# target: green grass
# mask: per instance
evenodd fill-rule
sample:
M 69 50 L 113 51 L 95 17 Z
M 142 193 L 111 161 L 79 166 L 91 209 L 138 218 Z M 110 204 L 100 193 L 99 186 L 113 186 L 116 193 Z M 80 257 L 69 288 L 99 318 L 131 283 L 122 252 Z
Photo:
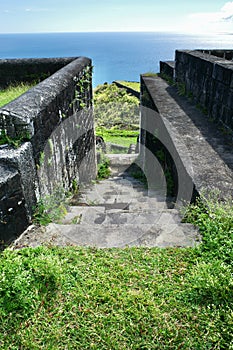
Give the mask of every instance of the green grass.
M 185 217 L 187 222 L 197 225 L 202 235 L 203 243 L 199 248 L 203 258 L 212 260 L 213 259 L 217 259 L 222 262 L 230 265 L 233 269 L 233 203 L 232 199 L 228 199 L 223 202 L 219 197 L 218 191 L 215 192 L 205 193 L 198 199 L 196 204 L 190 205 L 185 212 Z
M 24 93 L 32 87 L 34 85 L 24 84 L 26 83 L 22 83 L 15 86 L 10 86 L 4 90 L 0 90 L 0 107 L 4 106 L 8 103 L 12 101 Z M 22 133 L 15 138 L 12 138 L 8 136 L 5 130 L 0 131 L 0 145 L 7 144 L 8 144 L 16 148 L 23 142 L 24 142 L 30 139 L 30 135 L 26 132 Z
M 67 209 L 68 205 L 69 197 L 71 197 L 71 193 L 66 193 L 62 187 L 57 187 L 51 195 L 47 195 L 41 198 L 37 203 L 36 207 L 34 208 L 33 219 L 33 224 L 43 225 L 47 225 L 52 222 L 59 223 L 64 217 L 67 213 Z M 73 189 L 74 195 L 78 191 L 77 184 L 73 181 Z
M 134 90 L 138 92 L 140 92 L 140 84 L 139 82 L 123 81 L 116 81 L 119 83 Z
M 149 77 L 154 77 L 158 76 L 158 73 L 152 72 L 154 71 L 150 71 L 142 74 L 144 75 L 142 76 Z
M 131 143 L 132 144 L 136 144 L 137 140 L 137 137 L 139 133 L 139 130 L 127 130 L 111 129 L 107 129 L 103 127 L 96 127 L 96 134 L 97 136 L 101 136 L 103 137 L 105 142 L 107 142 L 120 145 L 125 147 L 129 147 Z
M 4 106 L 5 105 L 18 97 L 27 91 L 33 86 L 31 85 L 22 83 L 22 84 L 17 85 L 15 86 L 11 86 L 4 90 L 0 90 L 0 107 Z
M 233 270 L 232 266 L 233 256 L 233 211 L 232 202 L 222 203 L 213 197 L 191 206 L 186 212 L 186 219 L 199 226 L 204 240 L 197 248 L 170 248 L 166 249 L 152 248 L 101 249 L 72 247 L 61 248 L 50 246 L 17 250 L 6 249 L 0 256 L 0 341 L 1 349 L 154 349 L 233 349 Z

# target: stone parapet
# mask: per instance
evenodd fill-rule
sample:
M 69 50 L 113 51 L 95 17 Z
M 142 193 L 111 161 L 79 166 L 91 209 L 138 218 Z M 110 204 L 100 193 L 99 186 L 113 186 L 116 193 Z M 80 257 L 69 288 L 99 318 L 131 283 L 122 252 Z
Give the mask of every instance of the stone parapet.
M 174 195 L 176 203 L 190 202 L 200 193 L 208 194 L 212 190 L 218 190 L 222 199 L 233 196 L 233 161 L 231 137 L 226 137 L 221 130 L 217 129 L 215 124 L 210 122 L 204 117 L 203 113 L 199 110 L 185 97 L 178 95 L 176 87 L 167 85 L 167 82 L 159 77 L 151 77 L 141 76 L 141 132 L 140 139 L 141 141 L 140 152 L 144 170 L 152 174 L 156 166 L 158 170 L 152 176 L 157 183 L 163 174 L 168 188 L 169 178 L 165 176 L 168 169 L 173 178 L 173 185 Z M 162 165 L 162 169 L 158 166 L 158 162 Z
M 178 84 L 184 84 L 183 90 L 203 111 L 210 119 L 220 123 L 233 132 L 233 60 L 233 50 L 198 50 L 194 51 L 186 50 L 184 51 L 176 50 L 175 67 L 175 79 Z
M 167 78 L 171 79 L 173 82 L 175 70 L 175 61 L 160 61 L 160 74 L 164 75 Z
M 1 219 L 0 239 L 9 240 L 22 232 L 22 225 L 17 225 L 19 211 L 23 222 L 29 224 L 32 214 L 32 210 L 38 200 L 46 195 L 50 195 L 58 188 L 68 191 L 75 185 L 90 181 L 96 177 L 96 167 L 94 121 L 92 103 L 92 72 L 91 59 L 81 57 L 79 58 L 62 60 L 56 59 L 46 60 L 46 67 L 55 63 L 55 68 L 62 63 L 63 67 L 16 99 L 0 109 L 0 131 L 6 133 L 11 140 L 22 138 L 23 144 L 16 149 L 8 145 L 3 146 L 0 150 L 0 163 L 2 174 L 5 169 L 11 169 L 10 176 L 3 177 L 0 185 L 3 195 L 0 199 L 4 204 L 4 213 Z M 24 209 L 20 211 L 15 207 L 9 211 L 11 207 L 11 199 L 15 192 L 19 193 L 20 199 L 18 201 Z M 20 71 L 22 69 L 20 60 L 18 61 Z M 31 60 L 27 63 L 30 67 Z M 64 65 L 65 61 L 69 64 Z M 16 180 L 12 182 L 11 178 Z

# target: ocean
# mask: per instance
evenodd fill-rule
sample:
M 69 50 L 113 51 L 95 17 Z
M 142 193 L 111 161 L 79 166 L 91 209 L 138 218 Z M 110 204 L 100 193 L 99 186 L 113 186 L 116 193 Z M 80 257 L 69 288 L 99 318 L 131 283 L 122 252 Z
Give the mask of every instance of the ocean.
M 93 85 L 96 86 L 105 82 L 111 82 L 115 80 L 124 80 L 139 81 L 141 74 L 147 72 L 159 72 L 159 60 L 173 60 L 174 58 L 176 49 L 209 49 L 214 48 L 229 49 L 233 49 L 233 35 L 222 35 L 208 36 L 188 35 L 169 33 L 142 32 L 138 33 L 101 33 L 58 33 L 24 34 L 0 34 L 0 59 L 7 58 L 23 58 L 46 57 L 65 57 L 86 56 L 92 58 L 94 69 Z

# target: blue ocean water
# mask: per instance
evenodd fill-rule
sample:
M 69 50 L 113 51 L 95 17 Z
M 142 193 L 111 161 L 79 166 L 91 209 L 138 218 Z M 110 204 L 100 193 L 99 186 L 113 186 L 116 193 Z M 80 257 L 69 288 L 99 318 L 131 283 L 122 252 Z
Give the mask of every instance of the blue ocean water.
M 159 72 L 159 60 L 170 60 L 174 59 L 175 49 L 198 49 L 203 48 L 207 49 L 216 48 L 233 49 L 233 35 L 200 36 L 163 33 L 141 32 L 139 33 L 54 33 L 32 34 L 0 34 L 0 59 L 5 58 L 22 58 L 45 57 L 62 57 L 85 56 L 89 57 L 93 60 L 94 70 L 93 86 L 106 82 L 111 82 L 114 80 L 126 80 L 139 81 L 141 73 L 149 72 Z

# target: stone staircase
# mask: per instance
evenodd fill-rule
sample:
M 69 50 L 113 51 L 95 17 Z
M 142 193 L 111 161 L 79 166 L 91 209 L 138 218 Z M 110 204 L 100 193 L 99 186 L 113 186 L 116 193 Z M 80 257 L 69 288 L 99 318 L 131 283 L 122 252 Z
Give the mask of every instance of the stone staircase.
M 198 232 L 192 225 L 188 224 L 182 223 L 182 219 L 177 209 L 169 209 L 170 205 L 159 191 L 148 191 L 143 184 L 138 180 L 127 170 L 137 156 L 134 154 L 109 155 L 112 174 L 110 178 L 82 188 L 78 198 L 73 200 L 72 205 L 68 209 L 68 213 L 60 224 L 51 223 L 46 227 L 38 227 L 32 226 L 21 235 L 14 243 L 15 247 L 31 246 L 34 247 L 43 244 L 53 244 L 63 246 L 69 245 L 88 246 L 103 248 L 135 246 L 155 247 L 182 247 L 193 246 L 199 242 L 200 238 Z

